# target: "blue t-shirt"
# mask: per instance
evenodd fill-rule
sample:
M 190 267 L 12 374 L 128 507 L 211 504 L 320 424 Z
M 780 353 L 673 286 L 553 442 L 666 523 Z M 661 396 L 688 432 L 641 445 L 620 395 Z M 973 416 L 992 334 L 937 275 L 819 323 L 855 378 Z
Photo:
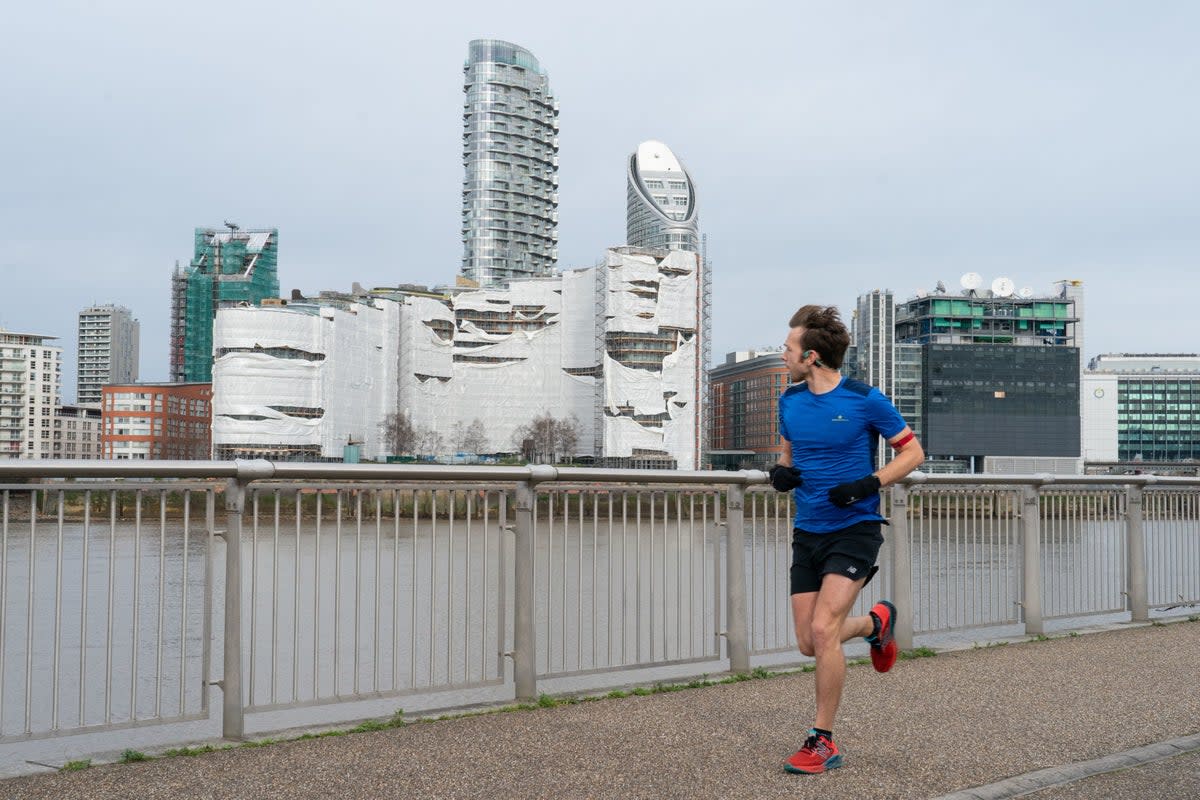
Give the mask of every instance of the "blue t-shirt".
M 828 499 L 828 490 L 836 485 L 862 478 L 875 471 L 876 446 L 879 436 L 889 439 L 902 431 L 907 424 L 889 399 L 876 388 L 844 377 L 836 388 L 824 394 L 814 394 L 804 382 L 790 387 L 781 395 L 779 402 L 780 433 L 790 444 L 793 465 L 801 470 L 803 484 L 793 491 L 797 509 L 794 522 L 796 528 L 815 533 L 833 532 L 863 521 L 880 521 L 878 494 L 874 494 L 844 508 L 835 505 Z

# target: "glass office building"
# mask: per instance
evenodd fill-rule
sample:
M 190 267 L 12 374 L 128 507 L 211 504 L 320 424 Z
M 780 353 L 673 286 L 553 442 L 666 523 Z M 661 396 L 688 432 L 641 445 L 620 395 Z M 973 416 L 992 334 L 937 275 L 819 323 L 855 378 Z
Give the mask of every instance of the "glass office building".
M 1084 376 L 1084 400 L 1085 458 L 1088 463 L 1159 464 L 1200 463 L 1200 354 L 1105 354 L 1092 359 Z
M 500 285 L 513 278 L 552 276 L 557 261 L 558 105 L 551 91 L 547 74 L 529 51 L 512 43 L 486 39 L 470 41 L 468 58 L 464 66 L 463 158 L 465 170 L 462 197 L 463 277 L 481 286 Z
M 935 471 L 983 472 L 984 458 L 1007 457 L 1078 459 L 1081 453 L 1080 358 L 1081 321 L 1076 309 L 1077 286 L 1070 286 L 1054 297 L 1016 296 L 969 292 L 961 296 L 939 294 L 913 298 L 896 307 L 896 334 L 898 342 L 919 345 L 922 394 L 919 403 L 920 434 L 929 462 L 924 469 Z
M 700 252 L 699 222 L 694 184 L 689 174 L 671 150 L 661 142 L 652 140 L 641 143 L 629 158 L 627 174 L 627 244 L 633 247 Z

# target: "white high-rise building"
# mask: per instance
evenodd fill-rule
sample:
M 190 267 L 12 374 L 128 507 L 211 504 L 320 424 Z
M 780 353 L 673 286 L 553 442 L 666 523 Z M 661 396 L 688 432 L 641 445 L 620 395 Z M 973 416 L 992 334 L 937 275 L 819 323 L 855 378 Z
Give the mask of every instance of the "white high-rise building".
M 660 141 L 650 140 L 640 144 L 629 158 L 627 172 L 627 244 L 633 247 L 701 252 L 698 209 L 695 186 L 688 172 L 669 147 Z
M 90 307 L 78 313 L 78 361 L 76 402 L 81 405 L 93 405 L 98 407 L 101 401 L 101 390 L 104 385 L 136 382 L 138 374 L 140 324 L 125 307 L 108 304 Z
M 60 405 L 62 348 L 48 343 L 58 337 L 0 330 L 0 458 L 52 458 L 52 437 L 56 408 Z
M 558 105 L 550 89 L 548 76 L 530 51 L 501 40 L 483 39 L 470 42 L 468 58 L 464 66 L 463 154 L 464 165 L 462 231 L 464 245 L 462 276 L 484 287 L 499 285 L 511 279 L 552 276 L 557 259 Z

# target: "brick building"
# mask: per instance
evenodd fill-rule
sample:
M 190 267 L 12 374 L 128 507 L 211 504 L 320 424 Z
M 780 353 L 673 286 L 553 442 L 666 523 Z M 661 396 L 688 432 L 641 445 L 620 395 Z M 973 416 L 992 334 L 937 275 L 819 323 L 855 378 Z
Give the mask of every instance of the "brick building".
M 182 460 L 205 460 L 211 458 L 212 384 L 198 383 L 140 383 L 106 386 L 102 389 L 102 418 L 101 439 L 102 459 Z

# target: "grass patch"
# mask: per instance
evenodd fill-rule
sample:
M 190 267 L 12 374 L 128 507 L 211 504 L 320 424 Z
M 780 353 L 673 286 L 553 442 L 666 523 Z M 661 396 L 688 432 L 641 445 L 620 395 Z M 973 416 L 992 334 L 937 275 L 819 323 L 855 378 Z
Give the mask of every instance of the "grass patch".
M 1190 615 L 1186 618 L 1188 622 L 1200 622 L 1200 615 Z
M 350 730 L 351 733 L 367 732 L 385 730 L 390 727 L 385 720 L 373 719 L 364 721 Z
M 83 759 L 81 760 L 75 760 L 66 762 L 60 769 L 61 772 L 67 772 L 80 771 L 91 767 L 91 759 Z
M 164 757 L 189 756 L 196 756 L 216 751 L 218 749 L 211 744 L 201 745 L 202 746 L 176 748 L 167 750 L 163 753 Z
M 931 658 L 937 655 L 936 651 L 928 647 L 924 646 L 902 651 L 897 655 L 901 660 L 912 660 L 922 658 Z
M 145 761 L 149 760 L 149 756 L 139 751 L 131 749 L 125 749 L 122 753 L 118 763 L 131 763 Z
M 265 738 L 263 739 L 246 741 L 241 743 L 240 747 L 247 748 L 255 748 L 268 746 L 279 743 L 280 740 L 272 738 Z

